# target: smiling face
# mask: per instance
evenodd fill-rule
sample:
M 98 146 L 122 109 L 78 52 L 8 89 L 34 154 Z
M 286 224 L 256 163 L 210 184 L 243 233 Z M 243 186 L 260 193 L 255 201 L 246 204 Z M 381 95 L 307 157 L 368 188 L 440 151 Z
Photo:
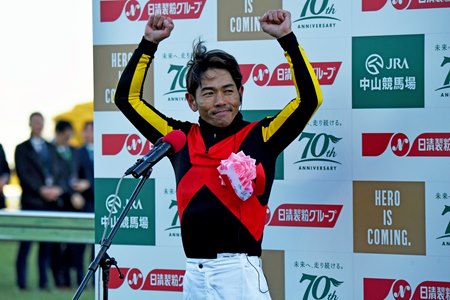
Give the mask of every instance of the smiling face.
M 223 69 L 214 69 L 210 68 L 204 73 L 201 80 L 201 84 L 197 89 L 194 96 L 188 93 L 186 95 L 190 108 L 194 111 L 198 111 L 201 118 L 206 122 L 216 127 L 224 128 L 230 125 L 239 111 L 239 107 L 241 103 L 241 97 L 243 90 L 243 86 L 238 90 L 229 72 Z

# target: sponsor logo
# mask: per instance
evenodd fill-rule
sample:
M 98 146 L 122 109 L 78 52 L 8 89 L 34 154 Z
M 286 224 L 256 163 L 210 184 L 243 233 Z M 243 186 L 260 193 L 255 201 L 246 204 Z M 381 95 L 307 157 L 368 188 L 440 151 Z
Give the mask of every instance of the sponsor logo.
M 450 238 L 450 221 L 445 231 L 444 235 L 438 237 L 438 239 L 449 238 Z M 442 210 L 442 215 L 450 215 L 450 206 L 446 205 L 445 204 L 443 211 Z M 450 245 L 450 243 L 448 242 L 445 244 Z
M 342 138 L 339 138 L 329 134 L 323 133 L 318 134 L 316 133 L 302 132 L 298 140 L 301 143 L 305 144 L 300 160 L 293 162 L 299 165 L 298 170 L 317 171 L 335 171 L 338 165 L 342 164 L 334 158 L 338 157 L 334 146 L 340 142 Z
M 450 133 L 423 133 L 416 137 L 413 142 L 403 133 L 362 133 L 362 156 L 381 156 L 388 148 L 397 156 L 424 157 L 445 157 L 450 156 Z
M 169 69 L 167 72 L 168 74 L 172 74 L 172 81 L 168 92 L 164 93 L 164 95 L 170 95 L 179 93 L 183 95 L 180 97 L 169 96 L 168 101 L 185 101 L 185 93 L 187 92 L 186 87 L 186 74 L 188 70 L 188 66 L 184 65 L 178 65 L 170 64 Z
M 166 228 L 166 230 L 180 229 L 179 219 L 177 207 L 177 201 L 174 199 L 172 199 L 170 204 L 169 206 L 169 210 L 173 210 L 173 208 L 175 208 L 175 212 L 173 217 L 172 220 L 170 227 Z
M 450 89 L 450 57 L 444 56 L 443 55 L 442 61 L 440 65 L 441 68 L 447 68 L 448 70 L 447 74 L 445 78 L 442 86 L 434 90 L 436 91 L 440 91 Z M 449 97 L 449 93 L 447 92 L 442 92 L 441 95 L 441 97 Z M 441 46 L 436 46 L 437 48 Z
M 121 198 L 112 194 L 106 198 L 105 205 L 107 211 L 111 214 L 111 218 L 109 218 L 109 214 L 102 217 L 100 222 L 103 227 L 109 229 L 119 226 L 122 228 L 134 230 L 143 229 L 145 230 L 149 228 L 149 223 L 148 216 L 142 215 L 143 211 L 142 203 L 140 199 L 135 200 L 131 205 L 129 213 L 123 218 L 122 222 L 118 225 L 119 219 L 118 213 L 128 204 L 130 199 L 126 199 L 126 203 L 122 207 L 122 203 Z M 135 213 L 135 211 L 139 211 L 140 209 L 141 213 Z
M 274 70 L 270 70 L 265 64 L 239 64 L 243 78 L 242 82 L 243 85 L 249 82 L 253 81 L 254 84 L 260 87 L 269 86 L 292 86 L 293 84 L 292 77 L 288 63 L 281 63 Z M 169 95 L 167 99 L 169 101 L 185 101 L 186 85 L 186 75 L 188 68 L 186 65 L 177 65 L 171 64 L 167 73 L 172 75 L 172 81 L 169 90 L 163 95 Z M 342 62 L 317 62 L 311 64 L 321 85 L 332 85 L 338 74 Z M 180 96 L 174 96 L 174 94 L 180 94 Z
M 342 289 L 344 281 L 328 275 L 327 273 L 331 273 L 335 274 L 344 272 L 344 263 L 333 260 L 323 260 L 309 259 L 302 255 L 302 259 L 292 261 L 296 276 L 293 279 L 298 283 L 296 286 L 295 299 L 304 299 L 302 300 L 313 299 L 318 300 L 323 299 L 336 300 L 343 299 L 347 299 L 347 297 L 341 293 L 345 293 L 345 288 Z
M 110 156 L 117 155 L 125 149 L 129 154 L 134 156 L 139 155 L 145 155 L 153 148 L 153 144 L 147 140 L 143 140 L 139 135 L 135 134 L 102 134 L 102 155 L 106 156 Z
M 436 299 L 450 299 L 450 282 L 428 281 L 424 281 L 414 288 L 405 280 L 401 279 L 366 278 L 363 279 L 364 300 L 394 299 L 399 300 L 413 300 Z
M 406 58 L 392 57 L 388 58 L 388 62 L 385 63 L 383 59 L 380 55 L 376 54 L 371 54 L 366 60 L 366 64 L 365 62 L 367 72 L 372 75 L 376 75 L 380 74 L 383 69 L 389 70 L 398 69 L 398 70 L 405 69 L 410 69 Z M 413 87 L 408 87 L 411 88 Z
M 241 64 L 240 67 L 243 78 L 243 84 L 244 84 L 251 80 L 258 86 L 292 86 L 293 84 L 292 77 L 288 63 L 282 63 L 275 67 L 275 69 L 271 71 L 265 64 Z M 311 64 L 321 85 L 333 85 L 335 78 L 336 78 L 342 62 L 312 62 Z
M 114 215 L 115 214 L 119 213 L 122 209 L 123 206 L 124 207 L 129 203 L 129 199 L 127 199 L 125 204 L 122 206 L 122 201 L 119 196 L 115 196 L 113 193 L 106 198 L 105 205 L 107 211 Z M 133 210 L 142 210 L 143 208 L 140 199 L 136 199 L 133 203 L 130 209 Z
M 365 78 L 360 81 L 360 87 L 365 91 L 369 89 L 373 91 L 381 89 L 386 90 L 401 90 L 408 89 L 412 90 L 415 89 L 416 83 L 415 77 L 412 76 L 408 77 L 398 77 L 383 79 L 383 80 L 376 78 L 372 80 Z M 382 56 L 376 53 L 375 54 L 371 54 L 366 58 L 365 65 L 366 72 L 374 76 L 379 74 L 386 70 L 409 70 L 410 68 L 407 59 L 403 57 L 388 57 L 386 63 Z
M 149 227 L 148 217 L 144 215 L 143 216 L 136 213 L 132 211 L 139 211 L 143 212 L 143 206 L 141 200 L 137 199 L 131 204 L 130 211 L 124 218 L 121 223 L 122 224 L 117 225 L 119 218 L 118 214 L 119 214 L 125 206 L 129 203 L 130 199 L 126 199 L 126 203 L 122 206 L 122 200 L 118 196 L 116 197 L 113 193 L 106 198 L 105 203 L 105 207 L 107 211 L 112 215 L 111 219 L 105 215 L 101 218 L 101 225 L 105 228 L 111 229 L 116 226 L 120 226 L 120 228 L 133 229 L 148 229 Z
M 155 245 L 155 202 L 154 179 L 151 179 L 144 184 L 141 191 L 143 198 L 137 197 L 131 204 L 130 209 L 124 217 L 122 214 L 124 207 L 130 203 L 130 198 L 135 189 L 136 183 L 135 179 L 124 178 L 121 184 L 119 194 L 115 195 L 117 179 L 96 178 L 94 183 L 95 185 L 95 199 L 100 200 L 95 202 L 95 232 L 96 240 L 100 240 L 103 236 L 105 232 L 111 231 L 114 227 L 119 226 L 119 230 L 114 238 L 114 242 L 118 244 L 135 245 Z
M 181 236 L 180 231 L 180 225 L 179 220 L 178 207 L 175 192 L 176 191 L 172 188 L 165 188 L 163 193 L 173 199 L 169 199 L 170 203 L 168 209 L 173 212 L 173 216 L 171 220 L 170 226 L 165 229 L 169 234 L 170 237 L 179 237 Z
M 425 186 L 423 182 L 372 182 L 356 181 L 353 183 L 354 243 L 354 252 L 371 253 L 413 254 L 418 255 L 425 254 Z
M 311 227 L 330 228 L 334 228 L 342 209 L 343 205 L 333 205 L 329 204 L 325 205 L 307 204 L 282 204 L 276 208 L 272 218 L 268 225 L 271 226 Z
M 443 8 L 450 7 L 450 1 L 448 0 L 388 0 L 362 0 L 362 12 L 369 11 L 377 11 L 381 9 L 385 6 L 388 1 L 392 7 L 398 10 L 413 9 L 422 9 L 439 8 Z
M 353 49 L 352 62 L 352 98 L 353 108 L 395 108 L 424 107 L 424 35 L 404 35 L 400 36 L 354 37 L 352 44 Z
M 314 29 L 331 28 L 335 28 L 337 23 L 341 21 L 335 14 L 340 10 L 336 10 L 334 1 L 324 0 L 306 0 L 303 6 L 298 18 L 292 21 L 293 24 L 298 23 L 296 28 L 303 29 Z
M 168 0 L 152 0 L 147 2 L 134 0 L 118 0 L 114 1 L 108 0 L 100 0 L 100 22 L 113 22 L 117 20 L 122 16 L 131 21 L 144 21 L 148 20 L 149 16 L 153 14 L 163 14 L 169 16 L 174 19 L 198 19 L 200 16 L 207 0 L 186 0 L 182 1 Z
M 343 282 L 331 277 L 323 275 L 321 276 L 303 273 L 300 282 L 306 285 L 303 295 L 303 300 L 313 299 L 318 300 L 322 299 L 337 300 L 339 299 L 337 289 Z
M 437 239 L 438 240 L 442 241 L 442 246 L 450 246 L 450 205 L 444 204 L 442 204 L 441 213 L 441 218 L 445 218 L 445 220 L 449 220 L 443 235 L 438 236 Z M 437 192 L 435 195 L 435 200 L 440 201 L 445 201 L 447 204 L 450 199 L 450 197 L 449 193 L 445 192 Z
M 137 268 L 110 268 L 110 280 L 108 286 L 111 289 L 117 289 L 123 287 L 125 281 L 132 290 L 150 291 L 177 292 L 182 292 L 183 288 L 184 270 L 162 269 L 153 269 L 145 273 L 141 270 Z

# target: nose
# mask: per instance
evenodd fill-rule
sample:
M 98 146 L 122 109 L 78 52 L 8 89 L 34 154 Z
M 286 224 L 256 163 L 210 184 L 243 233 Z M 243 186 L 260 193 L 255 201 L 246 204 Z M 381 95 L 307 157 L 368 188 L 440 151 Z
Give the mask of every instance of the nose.
M 216 93 L 214 104 L 216 106 L 221 106 L 225 104 L 225 95 L 221 92 L 217 92 L 219 93 Z

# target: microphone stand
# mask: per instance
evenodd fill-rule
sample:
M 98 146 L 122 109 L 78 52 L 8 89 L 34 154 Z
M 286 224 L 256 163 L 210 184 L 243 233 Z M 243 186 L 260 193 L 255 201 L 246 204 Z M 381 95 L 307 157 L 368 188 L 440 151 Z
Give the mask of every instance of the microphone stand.
M 106 239 L 102 241 L 101 248 L 95 258 L 89 266 L 88 271 L 77 290 L 72 300 L 78 300 L 90 279 L 97 270 L 99 265 L 102 269 L 103 293 L 103 300 L 108 300 L 108 295 L 109 272 L 111 266 L 115 266 L 119 272 L 119 276 L 122 280 L 124 277 L 117 265 L 116 259 L 112 258 L 106 253 L 112 243 L 112 241 L 117 232 L 120 228 L 121 223 L 131 208 L 136 198 L 146 181 L 150 176 L 152 172 L 153 168 L 149 168 L 143 173 L 143 176 L 133 192 L 129 201 L 120 214 L 117 222 L 108 235 Z

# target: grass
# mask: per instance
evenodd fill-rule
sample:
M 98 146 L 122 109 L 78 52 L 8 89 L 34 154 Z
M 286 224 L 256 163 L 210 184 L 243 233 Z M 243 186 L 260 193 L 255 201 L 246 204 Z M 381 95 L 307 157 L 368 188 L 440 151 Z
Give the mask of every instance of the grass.
M 32 300 L 53 300 L 72 299 L 76 292 L 77 286 L 72 289 L 60 290 L 55 288 L 51 285 L 49 291 L 42 291 L 38 289 L 37 251 L 37 243 L 33 243 L 28 260 L 28 291 L 22 291 L 17 288 L 16 283 L 15 261 L 19 242 L 13 241 L 0 241 L 0 299 L 5 300 L 19 300 L 23 299 Z M 90 283 L 86 288 L 79 299 L 82 300 L 93 300 L 95 295 L 94 290 Z M 85 255 L 85 269 L 86 271 L 91 258 L 87 251 L 87 255 Z M 49 271 L 49 280 L 52 284 L 52 277 Z

